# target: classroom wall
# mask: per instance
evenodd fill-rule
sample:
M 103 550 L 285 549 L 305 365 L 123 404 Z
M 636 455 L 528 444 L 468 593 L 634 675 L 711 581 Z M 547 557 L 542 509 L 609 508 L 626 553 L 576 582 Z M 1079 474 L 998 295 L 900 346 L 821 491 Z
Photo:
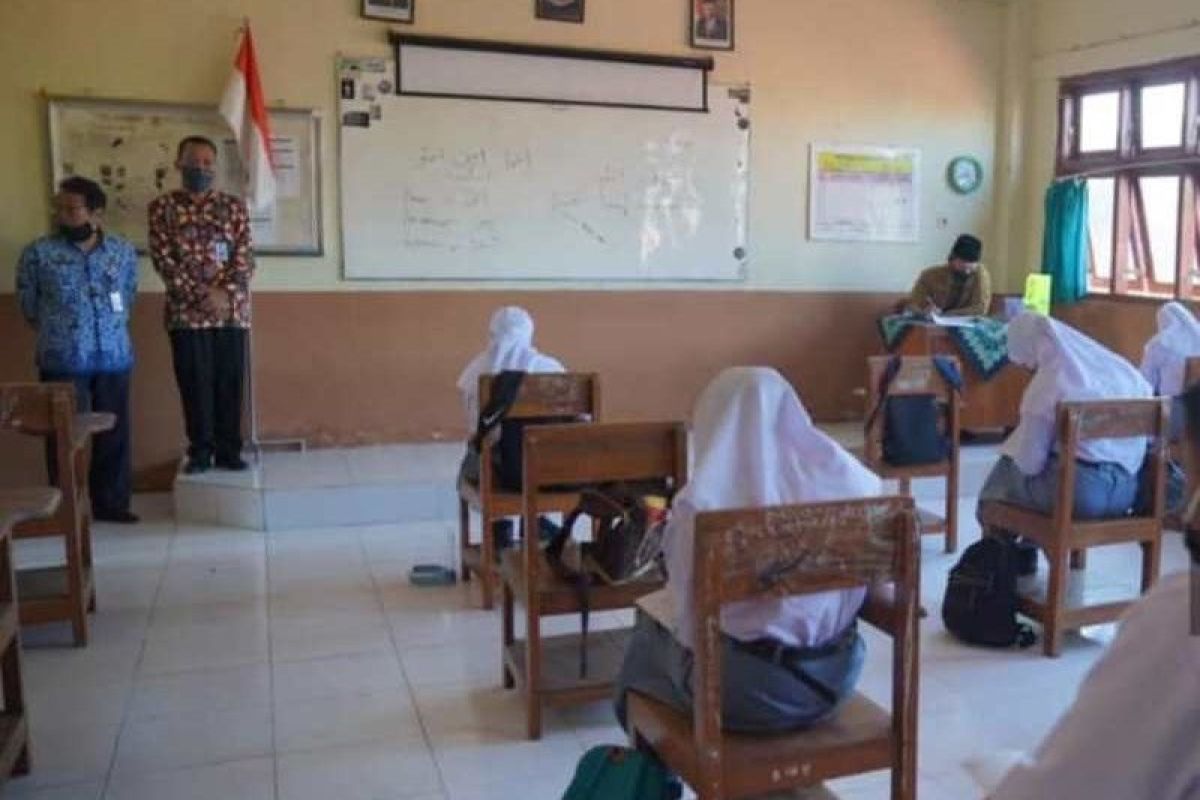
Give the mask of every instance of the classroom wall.
M 463 427 L 451 379 L 482 336 L 491 307 L 518 298 L 540 317 L 540 345 L 630 391 L 605 392 L 623 414 L 685 415 L 702 381 L 728 363 L 773 363 L 788 370 L 819 418 L 841 418 L 870 347 L 872 317 L 925 266 L 942 259 L 955 233 L 968 229 L 992 240 L 996 194 L 993 183 L 1007 11 L 994 0 L 844 0 L 814 3 L 791 0 L 742 0 L 737 6 L 737 52 L 716 54 L 715 82 L 749 82 L 753 90 L 752 171 L 749 278 L 743 286 L 602 284 L 354 283 L 340 279 L 334 64 L 336 54 L 387 55 L 386 24 L 358 17 L 359 0 L 299 4 L 282 0 L 108 0 L 100 5 L 79 0 L 6 0 L 0 7 L 0 175 L 0 289 L 8 292 L 19 247 L 45 229 L 48 187 L 44 102 L 39 93 L 214 102 L 227 76 L 238 23 L 248 13 L 254 25 L 266 91 L 273 104 L 317 108 L 322 114 L 326 254 L 320 258 L 262 258 L 256 280 L 256 370 L 261 428 L 266 436 L 298 435 L 323 444 L 459 436 Z M 812 141 L 908 145 L 922 147 L 922 241 L 911 245 L 813 243 L 806 239 L 807 157 Z M 415 33 L 678 54 L 687 52 L 684 0 L 591 0 L 583 26 L 533 20 L 532 0 L 417 0 Z M 165 341 L 157 322 L 160 285 L 143 264 L 143 292 L 133 325 L 140 359 L 134 392 L 136 465 L 143 470 L 169 462 L 181 436 Z M 30 375 L 28 339 L 10 301 L 0 299 L 0 380 Z M 965 199 L 948 191 L 943 174 L 950 158 L 964 153 L 980 159 L 989 177 L 983 190 Z M 642 358 L 648 340 L 656 343 L 659 361 Z M 649 373 L 662 384 L 646 392 L 639 379 Z

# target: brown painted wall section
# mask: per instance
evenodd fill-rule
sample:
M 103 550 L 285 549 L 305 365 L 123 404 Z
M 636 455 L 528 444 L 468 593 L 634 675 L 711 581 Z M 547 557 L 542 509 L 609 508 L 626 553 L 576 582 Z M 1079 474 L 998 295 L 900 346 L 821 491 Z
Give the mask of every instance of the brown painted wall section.
M 500 304 L 519 304 L 528 309 L 537 321 L 536 345 L 576 370 L 601 373 L 604 415 L 609 419 L 685 418 L 699 390 L 722 368 L 733 365 L 771 365 L 789 377 L 816 419 L 837 420 L 858 417 L 863 408 L 852 392 L 864 384 L 864 358 L 879 349 L 874 320 L 895 299 L 891 295 L 842 293 L 557 291 L 553 292 L 453 292 L 259 293 L 255 299 L 254 362 L 261 437 L 303 437 L 313 446 L 463 438 L 466 428 L 454 383 L 464 363 L 484 345 L 489 314 Z M 134 455 L 139 487 L 166 487 L 181 448 L 182 428 L 166 338 L 161 325 L 161 294 L 140 297 L 132 325 L 138 361 L 133 381 Z M 9 297 L 0 303 L 0 381 L 33 379 L 32 337 Z M 35 444 L 1 437 L 0 483 L 17 483 L 41 462 Z

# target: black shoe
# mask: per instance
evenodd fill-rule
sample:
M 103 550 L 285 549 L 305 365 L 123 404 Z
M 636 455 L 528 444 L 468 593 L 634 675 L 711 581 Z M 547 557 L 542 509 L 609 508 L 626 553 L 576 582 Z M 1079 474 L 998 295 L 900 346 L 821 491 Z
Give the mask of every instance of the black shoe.
M 121 524 L 137 524 L 141 519 L 135 514 L 128 510 L 113 511 L 107 510 L 94 510 L 92 515 L 94 520 Z
M 211 468 L 211 464 L 209 460 L 205 458 L 189 458 L 184 467 L 184 473 L 189 475 L 205 473 Z
M 230 459 L 217 459 L 215 463 L 216 468 L 221 470 L 238 472 L 247 470 L 249 466 L 248 463 L 239 457 L 235 457 Z
M 1036 575 L 1038 567 L 1038 547 L 1034 544 L 1025 540 L 1017 540 L 1014 544 L 1016 556 L 1016 576 L 1022 578 Z

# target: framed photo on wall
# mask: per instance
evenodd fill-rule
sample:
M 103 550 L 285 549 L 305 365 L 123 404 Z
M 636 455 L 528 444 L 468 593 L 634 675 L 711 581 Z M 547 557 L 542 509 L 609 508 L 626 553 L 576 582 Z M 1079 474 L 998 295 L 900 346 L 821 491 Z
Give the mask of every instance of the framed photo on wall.
M 535 14 L 536 18 L 563 22 L 583 23 L 585 0 L 535 0 Z
M 695 48 L 719 50 L 734 50 L 734 0 L 687 0 L 689 6 L 690 32 L 691 46 Z
M 406 23 L 412 23 L 414 19 L 414 8 L 416 0 L 362 0 L 362 16 L 366 18 Z

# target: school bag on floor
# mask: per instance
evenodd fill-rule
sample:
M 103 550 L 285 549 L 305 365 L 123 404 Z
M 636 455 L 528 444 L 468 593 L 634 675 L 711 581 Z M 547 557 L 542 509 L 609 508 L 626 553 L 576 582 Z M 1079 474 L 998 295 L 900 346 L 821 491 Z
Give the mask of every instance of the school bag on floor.
M 626 747 L 614 746 L 597 746 L 588 750 L 578 764 L 573 780 L 563 796 L 563 800 L 675 800 L 682 794 L 679 782 L 672 778 L 658 761 L 648 755 Z
M 994 537 L 986 537 L 966 549 L 958 562 L 951 570 L 942 605 L 942 616 L 945 627 L 953 635 L 966 643 L 994 647 L 1031 646 L 1037 639 L 1031 626 L 1018 621 L 1016 584 L 1018 554 L 1013 544 Z

